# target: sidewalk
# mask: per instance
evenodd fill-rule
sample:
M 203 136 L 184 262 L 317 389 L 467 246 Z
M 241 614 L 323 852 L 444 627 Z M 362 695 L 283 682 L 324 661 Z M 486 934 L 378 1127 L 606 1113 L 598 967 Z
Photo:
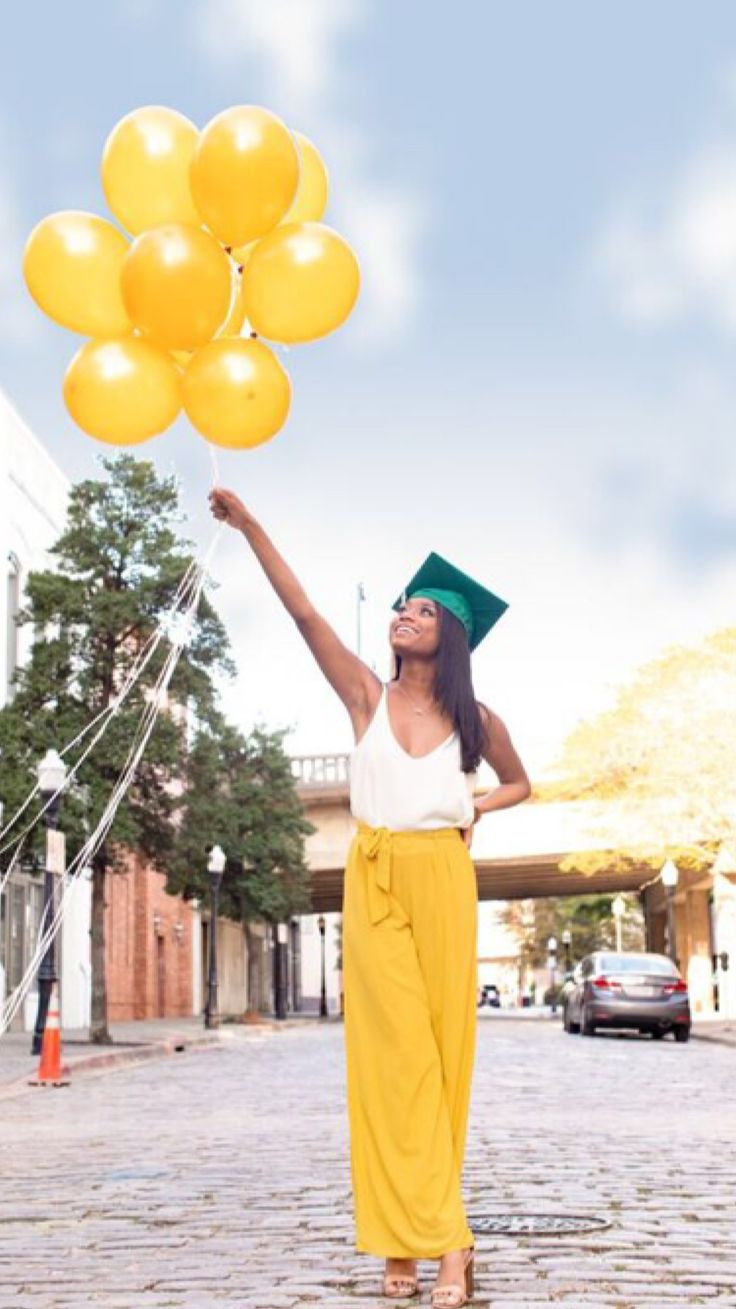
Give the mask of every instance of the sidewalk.
M 736 1047 L 736 1020 L 720 1018 L 716 1013 L 708 1015 L 698 1015 L 693 1019 L 692 1034 L 693 1038 Z
M 223 1022 L 219 1029 L 205 1030 L 202 1016 L 145 1020 L 110 1024 L 112 1043 L 108 1045 L 94 1045 L 89 1042 L 87 1030 L 79 1029 L 62 1031 L 62 1066 L 73 1074 L 98 1072 L 190 1050 L 218 1046 L 234 1035 L 260 1034 L 307 1023 L 324 1021 L 310 1014 L 279 1020 L 264 1014 L 258 1023 Z M 0 1037 L 0 1099 L 17 1093 L 28 1085 L 28 1081 L 37 1071 L 39 1060 L 30 1054 L 32 1034 L 28 1032 L 11 1032 Z
M 692 1038 L 736 1047 L 736 1019 L 721 1018 L 718 1014 L 699 1014 L 694 1017 L 692 1027 Z M 478 1009 L 479 1020 L 488 1021 L 562 1021 L 562 1006 L 558 1004 L 557 1012 L 553 1015 L 549 1006 L 537 1006 L 525 1008 L 507 1006 L 500 1009 L 495 1009 L 484 1006 Z

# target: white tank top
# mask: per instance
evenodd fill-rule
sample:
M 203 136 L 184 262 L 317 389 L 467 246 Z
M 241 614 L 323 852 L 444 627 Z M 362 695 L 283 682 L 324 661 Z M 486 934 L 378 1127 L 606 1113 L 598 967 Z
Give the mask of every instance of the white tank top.
M 409 755 L 396 739 L 388 715 L 386 685 L 367 731 L 351 752 L 350 803 L 353 816 L 373 827 L 384 827 L 394 830 L 426 830 L 454 826 L 463 828 L 472 824 L 474 814 L 473 795 L 477 774 L 463 773 L 460 740 L 456 731 L 428 754 L 416 757 Z

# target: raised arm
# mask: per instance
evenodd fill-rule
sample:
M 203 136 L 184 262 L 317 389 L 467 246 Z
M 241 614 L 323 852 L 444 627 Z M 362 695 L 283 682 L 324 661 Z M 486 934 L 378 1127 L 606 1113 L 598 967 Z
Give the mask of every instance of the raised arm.
M 300 583 L 265 531 L 234 492 L 221 488 L 213 488 L 209 497 L 213 515 L 243 533 L 277 595 L 294 621 L 325 676 L 348 710 L 357 736 L 361 733 L 375 709 L 381 690 L 380 680 L 340 639 L 328 622 L 317 612 Z

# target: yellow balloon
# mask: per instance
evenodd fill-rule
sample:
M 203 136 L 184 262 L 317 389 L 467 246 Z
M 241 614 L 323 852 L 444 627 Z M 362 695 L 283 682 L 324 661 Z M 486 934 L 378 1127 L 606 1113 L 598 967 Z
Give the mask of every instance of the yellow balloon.
M 239 337 L 244 321 L 244 310 L 241 279 L 237 271 L 233 269 L 233 288 L 231 306 L 228 317 L 213 339 L 218 340 L 225 337 Z M 173 350 L 170 353 L 175 362 L 181 367 L 186 367 L 190 361 L 194 352 Z
M 299 155 L 293 137 L 283 122 L 267 110 L 254 106 L 236 106 L 222 112 L 210 121 L 202 132 L 192 161 L 191 174 L 192 195 L 202 220 L 225 245 L 233 247 L 241 246 L 269 232 L 282 219 L 294 200 L 299 180 Z
M 130 337 L 124 339 L 87 342 L 73 358 L 64 377 L 63 392 L 66 406 L 73 419 L 84 431 L 102 441 L 116 445 L 138 444 L 161 432 L 173 422 L 181 407 L 181 380 L 175 365 L 165 353 L 144 341 Z
M 189 179 L 191 162 L 198 139 L 198 129 L 189 119 L 171 108 L 150 106 L 134 110 L 119 121 L 110 134 L 104 147 L 101 167 L 102 185 L 109 208 L 124 227 L 134 234 L 165 223 L 180 222 L 198 225 L 200 220 L 191 195 Z
M 233 279 L 232 296 L 229 314 L 225 322 L 217 334 L 217 338 L 238 336 L 243 326 L 245 315 L 245 310 L 242 293 L 242 278 L 239 272 L 233 268 Z
M 251 448 L 269 440 L 280 430 L 288 416 L 291 398 L 291 386 L 289 376 L 272 351 L 259 340 L 231 338 L 213 342 L 196 352 L 184 375 L 183 398 L 185 411 L 196 429 L 211 442 L 229 448 Z
M 293 132 L 298 145 L 300 160 L 300 178 L 295 200 L 278 226 L 294 222 L 319 221 L 324 213 L 328 198 L 328 175 L 326 167 L 317 149 L 309 139 L 299 132 Z M 247 263 L 257 242 L 249 242 L 248 244 L 230 249 L 231 256 L 236 263 L 242 267 Z
M 309 139 L 299 132 L 295 132 L 300 158 L 300 178 L 297 192 L 294 202 L 283 220 L 283 223 L 317 221 L 321 219 L 325 211 L 328 198 L 328 175 L 326 167 L 317 149 Z
M 230 256 L 239 268 L 243 269 L 245 265 L 248 261 L 258 241 L 254 241 L 242 246 L 230 248 Z
M 168 224 L 142 233 L 132 244 L 123 265 L 121 279 L 123 299 L 131 320 L 152 342 L 171 350 L 192 350 L 210 340 L 226 320 L 231 305 L 232 279 L 230 260 L 214 237 L 200 228 L 183 224 Z
M 108 221 L 96 215 L 81 211 L 61 211 L 44 218 L 32 231 L 25 248 L 23 270 L 28 289 L 40 308 L 54 320 L 73 331 L 98 337 L 118 336 L 129 331 L 131 325 L 121 296 L 120 275 L 128 244 L 124 236 Z
M 296 343 L 318 339 L 337 329 L 352 311 L 359 291 L 360 273 L 356 256 L 346 241 L 329 227 L 317 222 L 282 226 L 257 244 L 243 272 L 243 296 L 246 318 L 257 333 L 277 342 Z

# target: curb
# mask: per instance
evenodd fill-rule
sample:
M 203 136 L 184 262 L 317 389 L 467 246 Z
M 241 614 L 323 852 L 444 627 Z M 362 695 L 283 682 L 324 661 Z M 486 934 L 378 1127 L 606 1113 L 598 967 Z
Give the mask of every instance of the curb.
M 102 1074 L 114 1071 L 119 1068 L 170 1056 L 176 1053 L 221 1048 L 227 1041 L 230 1034 L 249 1035 L 280 1032 L 287 1028 L 301 1028 L 307 1025 L 309 1019 L 275 1020 L 266 1019 L 262 1022 L 252 1023 L 224 1023 L 212 1033 L 201 1032 L 191 1036 L 186 1033 L 134 1046 L 102 1049 L 98 1052 L 81 1055 L 62 1065 L 63 1074 L 73 1079 L 77 1074 L 87 1075 Z M 11 1098 L 39 1088 L 29 1085 L 30 1071 L 20 1077 L 0 1085 L 0 1101 Z
M 728 1032 L 714 1032 L 699 1030 L 693 1027 L 691 1033 L 693 1039 L 736 1048 L 736 1029 L 732 1029 Z
M 62 1065 L 63 1075 L 72 1079 L 79 1073 L 84 1076 L 114 1071 L 118 1068 L 128 1067 L 192 1050 L 219 1050 L 227 1042 L 230 1034 L 253 1035 L 282 1031 L 286 1028 L 304 1028 L 309 1021 L 304 1018 L 281 1018 L 274 1020 L 267 1019 L 262 1022 L 226 1022 L 210 1033 L 203 1032 L 191 1036 L 184 1033 L 175 1037 L 167 1037 L 158 1041 L 141 1042 L 139 1046 L 125 1046 L 118 1049 L 106 1047 L 95 1054 L 82 1055 Z M 29 1084 L 30 1071 L 0 1086 L 0 1102 L 39 1088 Z
M 203 1034 L 192 1038 L 169 1038 L 157 1042 L 81 1056 L 62 1065 L 62 1074 L 72 1079 L 78 1074 L 86 1075 L 109 1072 L 119 1068 L 147 1062 L 182 1052 L 214 1049 L 222 1044 L 219 1034 L 208 1036 Z M 31 1090 L 37 1090 L 29 1082 L 30 1072 L 0 1086 L 0 1100 L 12 1098 Z

